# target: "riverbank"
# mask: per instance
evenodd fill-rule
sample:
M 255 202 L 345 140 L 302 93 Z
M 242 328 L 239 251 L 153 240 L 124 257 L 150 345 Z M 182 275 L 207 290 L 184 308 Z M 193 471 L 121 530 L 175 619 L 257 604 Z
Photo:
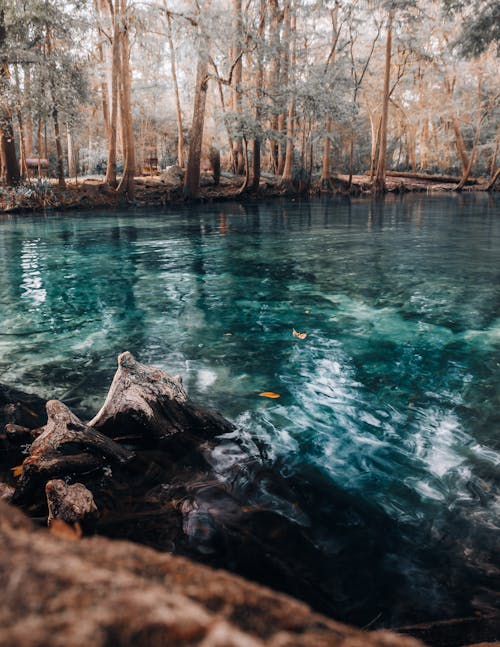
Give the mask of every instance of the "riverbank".
M 131 204 L 140 208 L 184 203 L 182 176 L 175 171 L 156 176 L 142 176 L 135 179 L 135 196 L 133 201 L 127 200 L 126 196 L 119 195 L 99 178 L 93 177 L 67 180 L 64 188 L 59 187 L 55 180 L 34 181 L 15 187 L 3 187 L 0 191 L 0 213 L 17 213 L 52 210 L 97 209 L 121 207 Z M 313 196 L 321 195 L 368 196 L 373 195 L 371 180 L 367 175 L 354 175 L 350 183 L 347 175 L 339 174 L 332 177 L 328 183 L 315 182 L 309 186 L 299 184 L 283 185 L 280 177 L 263 173 L 257 193 L 243 187 L 243 179 L 225 173 L 215 185 L 211 175 L 203 174 L 201 178 L 200 194 L 196 201 L 203 202 L 234 200 L 241 201 L 258 198 Z M 387 176 L 386 186 L 388 194 L 397 194 L 413 192 L 453 192 L 458 184 L 437 176 L 404 177 L 401 173 Z M 487 185 L 472 181 L 463 188 L 463 192 L 487 192 Z

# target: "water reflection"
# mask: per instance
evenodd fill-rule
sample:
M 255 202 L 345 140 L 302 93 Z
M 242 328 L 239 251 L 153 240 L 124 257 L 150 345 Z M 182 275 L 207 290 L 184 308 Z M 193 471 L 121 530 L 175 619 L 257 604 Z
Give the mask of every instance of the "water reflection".
M 374 573 L 369 604 L 391 600 L 395 622 L 409 610 L 439 616 L 483 610 L 494 605 L 499 576 L 500 441 L 496 433 L 500 404 L 500 223 L 496 198 L 475 196 L 437 198 L 417 197 L 378 201 L 348 200 L 209 206 L 143 214 L 135 212 L 13 218 L 0 223 L 0 365 L 3 380 L 48 396 L 68 397 L 83 416 L 95 411 L 111 378 L 117 353 L 128 348 L 142 360 L 181 374 L 192 396 L 223 411 L 252 436 L 247 452 L 261 452 L 284 473 L 300 476 L 310 503 L 306 511 L 316 543 L 324 550 L 325 568 L 339 586 L 338 600 L 366 586 L 359 564 Z M 228 440 L 213 457 L 222 469 L 240 456 Z M 265 401 L 257 395 L 265 390 L 280 393 L 280 400 Z M 291 515 L 286 502 L 275 499 L 273 507 Z M 304 341 L 293 337 L 292 329 L 308 332 Z

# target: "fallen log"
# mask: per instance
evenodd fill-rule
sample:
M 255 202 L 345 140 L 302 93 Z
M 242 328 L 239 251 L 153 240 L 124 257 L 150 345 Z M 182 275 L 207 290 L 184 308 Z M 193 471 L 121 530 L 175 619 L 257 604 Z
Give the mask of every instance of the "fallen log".
M 449 183 L 458 184 L 463 179 L 457 176 L 437 175 L 416 172 L 396 171 L 388 170 L 385 175 L 388 177 L 404 178 L 429 182 L 440 183 Z M 477 184 L 477 180 L 470 177 L 465 184 L 470 185 Z M 370 175 L 370 171 L 366 171 L 364 175 Z

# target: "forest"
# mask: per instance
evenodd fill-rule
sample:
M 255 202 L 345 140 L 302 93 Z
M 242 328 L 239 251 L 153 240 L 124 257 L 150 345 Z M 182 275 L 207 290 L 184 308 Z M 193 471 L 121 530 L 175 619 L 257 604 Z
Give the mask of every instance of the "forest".
M 82 176 L 99 176 L 110 190 L 134 200 L 136 176 L 154 175 L 174 165 L 183 169 L 183 198 L 197 198 L 203 172 L 210 170 L 216 184 L 222 172 L 238 178 L 240 192 L 258 190 L 263 174 L 272 174 L 283 188 L 309 186 L 313 180 L 326 189 L 337 174 L 349 190 L 356 175 L 367 175 L 375 191 L 384 192 L 388 175 L 397 171 L 415 178 L 429 174 L 453 180 L 459 190 L 472 178 L 492 189 L 499 175 L 498 154 L 500 139 L 498 69 L 500 9 L 496 1 L 431 0 L 204 0 L 69 0 L 2 0 L 0 5 L 1 179 L 4 185 L 21 188 L 36 180 L 40 186 L 52 177 L 60 188 Z

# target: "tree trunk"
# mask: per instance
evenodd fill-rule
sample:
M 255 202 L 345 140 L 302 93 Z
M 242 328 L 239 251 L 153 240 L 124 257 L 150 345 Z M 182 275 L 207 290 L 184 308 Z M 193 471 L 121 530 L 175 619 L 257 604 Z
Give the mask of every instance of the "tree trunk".
M 331 172 L 330 171 L 330 159 L 331 143 L 330 136 L 332 121 L 328 114 L 325 118 L 325 123 L 326 135 L 324 139 L 324 145 L 322 162 L 321 185 L 324 187 L 328 186 L 330 179 Z M 352 170 L 352 156 L 351 161 L 350 167 Z M 352 145 L 351 147 L 351 156 L 352 154 Z M 352 144 L 352 138 L 351 141 Z
M 287 119 L 287 131 L 286 135 L 287 139 L 286 145 L 285 158 L 281 182 L 286 185 L 290 185 L 292 182 L 293 160 L 294 146 L 294 131 L 295 109 L 295 104 L 293 96 L 290 100 Z
M 129 22 L 127 0 L 121 0 L 120 7 L 120 20 L 122 27 L 122 32 L 120 40 L 121 48 L 121 92 L 120 99 L 122 123 L 122 127 L 124 138 L 125 157 L 123 174 L 119 185 L 117 189 L 118 192 L 124 194 L 129 201 L 133 201 L 135 196 L 135 174 L 136 170 L 135 153 L 135 146 L 131 102 L 130 46 L 129 29 Z
M 282 164 L 283 166 L 281 182 L 289 186 L 292 182 L 294 146 L 295 99 L 294 92 L 294 88 L 291 88 L 287 114 L 286 127 L 286 146 Z M 288 1 L 285 7 L 285 32 L 288 36 L 285 40 L 286 55 L 284 57 L 284 65 L 286 73 L 286 81 L 292 85 L 293 76 L 295 69 L 296 45 L 295 41 L 296 37 L 296 17 L 295 12 L 292 13 L 291 1 Z
M 208 80 L 207 76 L 208 68 L 208 60 L 205 52 L 200 51 L 197 69 L 193 114 L 190 137 L 188 161 L 184 184 L 184 197 L 188 199 L 198 197 L 199 193 L 200 167 L 205 115 L 206 98 Z
M 110 0 L 109 7 L 112 14 L 113 30 L 112 53 L 111 96 L 111 111 L 109 127 L 107 166 L 106 170 L 105 183 L 112 188 L 116 188 L 117 184 L 117 150 L 118 106 L 118 81 L 121 76 L 120 53 L 120 40 L 119 11 L 119 0 L 115 0 L 114 6 Z
M 63 152 L 62 148 L 60 130 L 55 81 L 53 73 L 50 73 L 49 79 L 52 107 L 52 117 L 54 129 L 56 152 L 56 170 L 59 188 L 65 188 L 66 185 L 64 175 L 64 169 Z M 47 52 L 50 58 L 52 54 L 52 45 L 50 29 L 47 25 L 46 28 L 46 44 Z
M 455 138 L 456 146 L 457 150 L 461 163 L 462 169 L 462 173 L 464 173 L 469 165 L 469 158 L 466 151 L 466 147 L 462 136 L 458 119 L 454 114 L 451 119 Z
M 57 165 L 57 174 L 58 184 L 60 188 L 65 188 L 66 185 L 64 175 L 64 169 L 63 152 L 62 148 L 60 131 L 58 111 L 56 106 L 54 105 L 52 112 L 52 115 L 54 127 L 56 149 Z
M 500 167 L 498 167 L 495 172 L 496 173 L 493 173 L 489 180 L 487 185 L 486 188 L 487 191 L 491 191 L 496 183 L 500 176 Z
M 262 51 L 262 47 L 265 35 L 266 15 L 266 0 L 260 0 L 260 13 L 258 35 L 259 40 L 257 58 L 258 56 L 257 66 L 256 85 L 255 108 L 254 116 L 257 126 L 260 126 L 261 108 L 260 103 L 262 96 L 262 90 L 264 82 L 264 69 Z M 261 142 L 260 137 L 256 136 L 253 140 L 252 150 L 253 154 L 252 164 L 253 166 L 252 190 L 255 192 L 259 191 L 261 171 Z
M 39 117 L 37 127 L 37 147 L 38 157 L 37 174 L 39 180 L 41 177 L 41 169 L 42 147 L 42 121 Z
M 270 12 L 271 20 L 269 34 L 270 32 L 270 40 L 269 44 L 271 52 L 271 60 L 268 85 L 268 90 L 273 98 L 278 91 L 280 70 L 280 29 L 283 18 L 282 12 L 280 12 L 278 0 L 269 0 Z M 276 175 L 278 172 L 278 143 L 274 136 L 269 139 L 271 169 Z M 278 116 L 276 112 L 272 112 L 269 125 L 271 131 L 278 132 Z
M 0 128 L 2 153 L 3 169 L 6 183 L 11 186 L 17 184 L 20 180 L 20 173 L 15 146 L 14 133 L 12 121 L 12 111 L 8 105 L 0 103 Z M 8 84 L 10 80 L 9 68 L 5 58 L 0 64 L 0 85 Z M 0 50 L 2 49 L 6 40 L 6 34 L 4 16 L 4 7 L 0 8 Z
M 32 113 L 30 109 L 31 87 L 31 75 L 30 68 L 27 64 L 23 69 L 24 73 L 24 88 L 26 112 L 25 125 L 26 135 L 25 139 L 26 155 L 28 157 L 32 157 L 33 153 L 33 120 Z
M 473 166 L 476 160 L 479 140 L 482 122 L 482 107 L 481 90 L 482 72 L 480 71 L 478 75 L 477 94 L 477 111 L 476 128 L 471 153 L 469 158 L 469 162 L 466 168 L 463 172 L 461 180 L 456 188 L 457 192 L 462 190 L 472 171 Z
M 385 61 L 384 78 L 384 82 L 381 123 L 379 152 L 376 175 L 374 185 L 376 193 L 383 193 L 386 189 L 385 182 L 387 143 L 390 90 L 390 78 L 392 50 L 392 38 L 393 10 L 391 9 L 388 17 Z
M 243 58 L 240 54 L 242 50 L 243 33 L 242 18 L 242 0 L 232 0 L 232 8 L 234 24 L 234 41 L 232 46 L 230 59 L 233 61 L 239 57 L 233 71 L 232 82 L 232 99 L 231 103 L 232 111 L 238 115 L 242 115 L 242 97 L 241 93 L 242 89 L 243 67 Z M 239 176 L 244 172 L 245 164 L 242 136 L 237 136 L 233 141 L 233 158 L 235 162 L 235 171 Z
M 186 199 L 198 198 L 199 194 L 199 189 L 201 154 L 204 126 L 206 101 L 208 82 L 208 74 L 209 44 L 207 36 L 203 31 L 200 36 L 193 112 L 190 134 L 189 150 L 187 168 L 184 180 L 184 188 L 183 192 Z M 204 3 L 204 9 L 208 10 L 210 6 L 210 0 Z
M 105 138 L 109 140 L 109 100 L 108 85 L 104 74 L 100 85 L 101 91 L 101 103 Z M 103 0 L 94 0 L 94 9 L 96 13 L 97 19 L 98 34 L 97 35 L 97 58 L 102 68 L 104 68 L 106 62 L 100 32 L 99 34 L 100 24 L 100 17 L 101 11 L 105 11 L 106 2 Z
M 76 177 L 76 164 L 74 148 L 73 143 L 73 138 L 69 126 L 67 126 L 67 147 L 68 169 L 68 173 L 70 177 Z
M 176 107 L 177 133 L 178 137 L 177 142 L 177 165 L 182 168 L 184 168 L 184 142 L 183 123 L 176 67 L 176 62 L 174 45 L 172 37 L 171 22 L 170 14 L 166 8 L 167 30 L 167 37 L 170 51 L 171 71 L 174 88 Z

